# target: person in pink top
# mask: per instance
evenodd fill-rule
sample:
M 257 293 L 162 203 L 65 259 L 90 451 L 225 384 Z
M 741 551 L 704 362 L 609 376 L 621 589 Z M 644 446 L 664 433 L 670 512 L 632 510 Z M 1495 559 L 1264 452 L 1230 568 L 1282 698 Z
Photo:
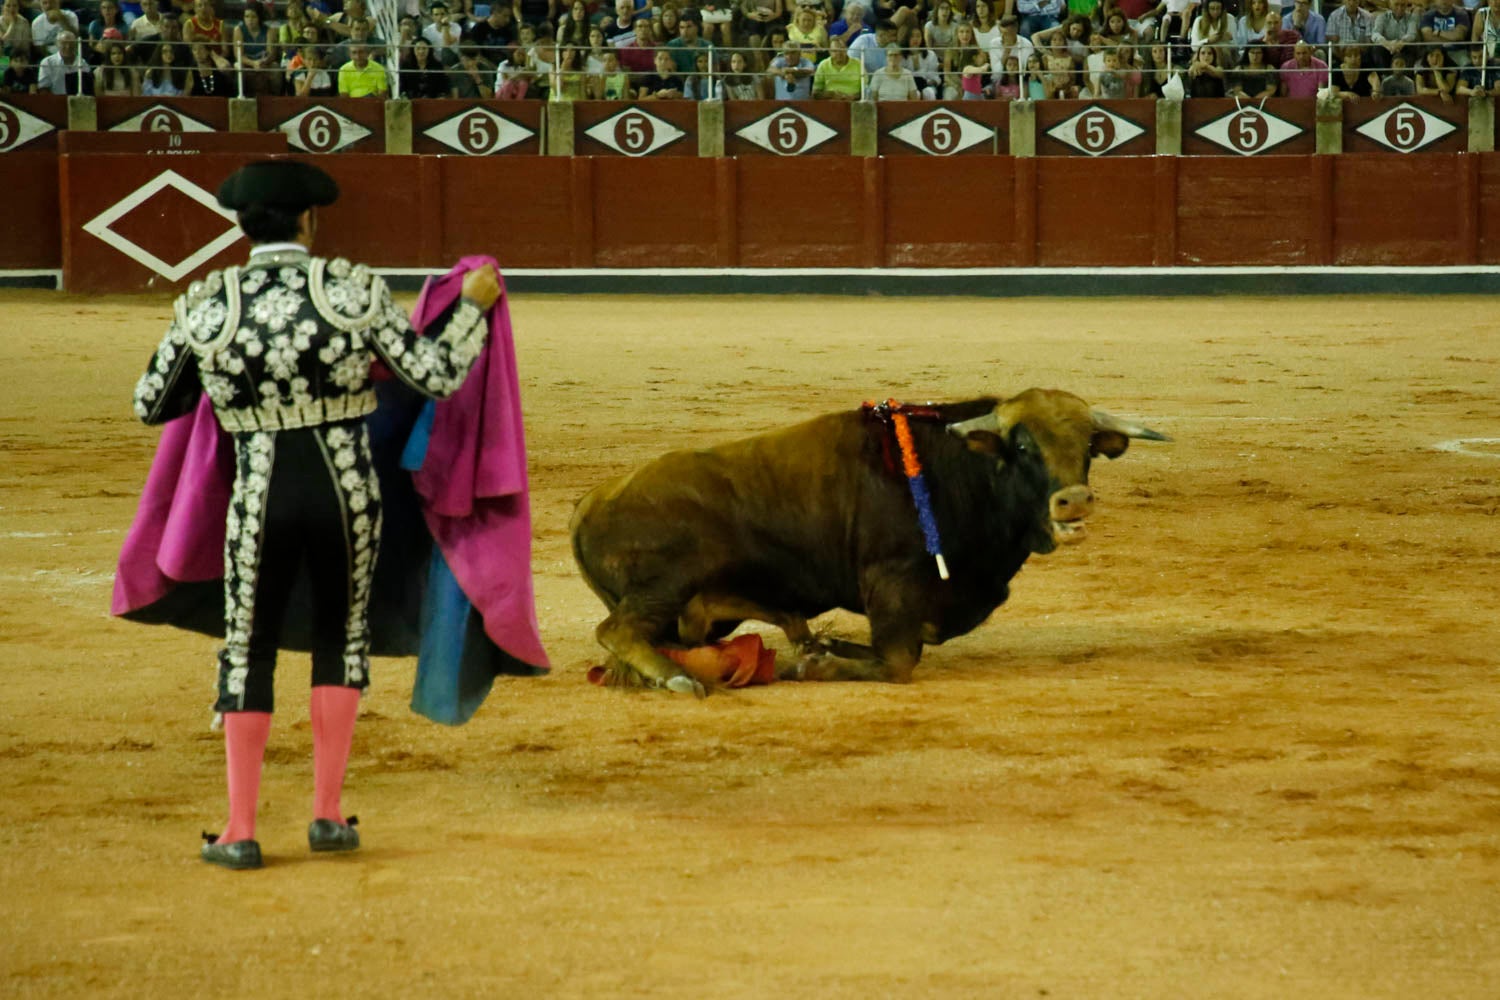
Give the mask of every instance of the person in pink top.
M 1281 94 L 1285 97 L 1309 98 L 1316 97 L 1318 90 L 1326 84 L 1329 78 L 1327 64 L 1315 56 L 1312 44 L 1299 42 L 1295 45 L 1293 58 L 1281 64 Z

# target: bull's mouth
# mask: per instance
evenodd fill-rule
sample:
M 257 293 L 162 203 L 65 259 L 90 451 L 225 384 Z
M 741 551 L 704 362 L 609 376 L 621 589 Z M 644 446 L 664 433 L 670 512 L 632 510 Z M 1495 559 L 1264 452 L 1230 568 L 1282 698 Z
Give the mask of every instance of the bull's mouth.
M 1064 522 L 1053 519 L 1051 523 L 1052 535 L 1054 541 L 1060 544 L 1071 544 L 1080 541 L 1086 534 L 1086 526 L 1084 520 L 1077 520 Z

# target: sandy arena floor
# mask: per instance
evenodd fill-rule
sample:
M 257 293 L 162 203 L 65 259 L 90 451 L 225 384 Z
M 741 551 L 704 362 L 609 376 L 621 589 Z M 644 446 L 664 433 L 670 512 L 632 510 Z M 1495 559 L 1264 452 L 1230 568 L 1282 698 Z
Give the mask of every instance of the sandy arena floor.
M 284 662 L 259 822 L 267 870 L 229 874 L 197 860 L 198 832 L 223 823 L 222 746 L 208 724 L 213 641 L 107 617 L 113 565 L 157 436 L 130 414 L 131 389 L 170 314 L 167 301 L 0 293 L 0 355 L 8 387 L 0 412 L 0 901 L 0 996 L 726 997 L 1127 997 L 1490 998 L 1500 995 L 1500 516 L 1500 446 L 1442 453 L 1438 441 L 1499 436 L 1500 363 L 1489 299 L 1069 301 L 520 298 L 513 302 L 531 446 L 538 614 L 557 669 L 547 679 L 503 680 L 472 724 L 445 730 L 408 711 L 412 661 L 382 661 L 357 734 L 345 807 L 360 815 L 367 848 L 354 857 L 311 857 L 304 847 L 312 784 L 303 656 Z M 1100 505 L 1086 542 L 1029 562 L 1005 607 L 973 635 L 927 652 L 913 686 L 784 685 L 692 698 L 596 690 L 583 680 L 601 608 L 574 571 L 565 533 L 573 502 L 592 485 L 668 448 L 720 441 L 875 397 L 958 398 L 1033 385 L 1064 388 L 1177 436 L 1094 467 Z

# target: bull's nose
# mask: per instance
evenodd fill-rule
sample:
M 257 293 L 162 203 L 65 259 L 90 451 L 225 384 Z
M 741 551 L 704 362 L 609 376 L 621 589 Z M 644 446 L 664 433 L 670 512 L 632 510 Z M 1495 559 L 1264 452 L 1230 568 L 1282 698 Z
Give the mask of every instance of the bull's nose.
M 1050 498 L 1050 514 L 1052 519 L 1059 522 L 1067 522 L 1081 520 L 1089 516 L 1093 510 L 1094 494 L 1087 485 L 1077 485 L 1057 491 Z

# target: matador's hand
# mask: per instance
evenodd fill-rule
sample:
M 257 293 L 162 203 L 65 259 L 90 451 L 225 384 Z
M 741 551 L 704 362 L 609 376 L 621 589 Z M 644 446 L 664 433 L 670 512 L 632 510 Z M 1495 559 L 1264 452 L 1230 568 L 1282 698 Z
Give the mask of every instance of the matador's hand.
M 482 309 L 487 310 L 494 304 L 500 293 L 498 277 L 493 266 L 487 265 L 467 273 L 463 278 L 461 294 L 465 298 L 476 303 Z

